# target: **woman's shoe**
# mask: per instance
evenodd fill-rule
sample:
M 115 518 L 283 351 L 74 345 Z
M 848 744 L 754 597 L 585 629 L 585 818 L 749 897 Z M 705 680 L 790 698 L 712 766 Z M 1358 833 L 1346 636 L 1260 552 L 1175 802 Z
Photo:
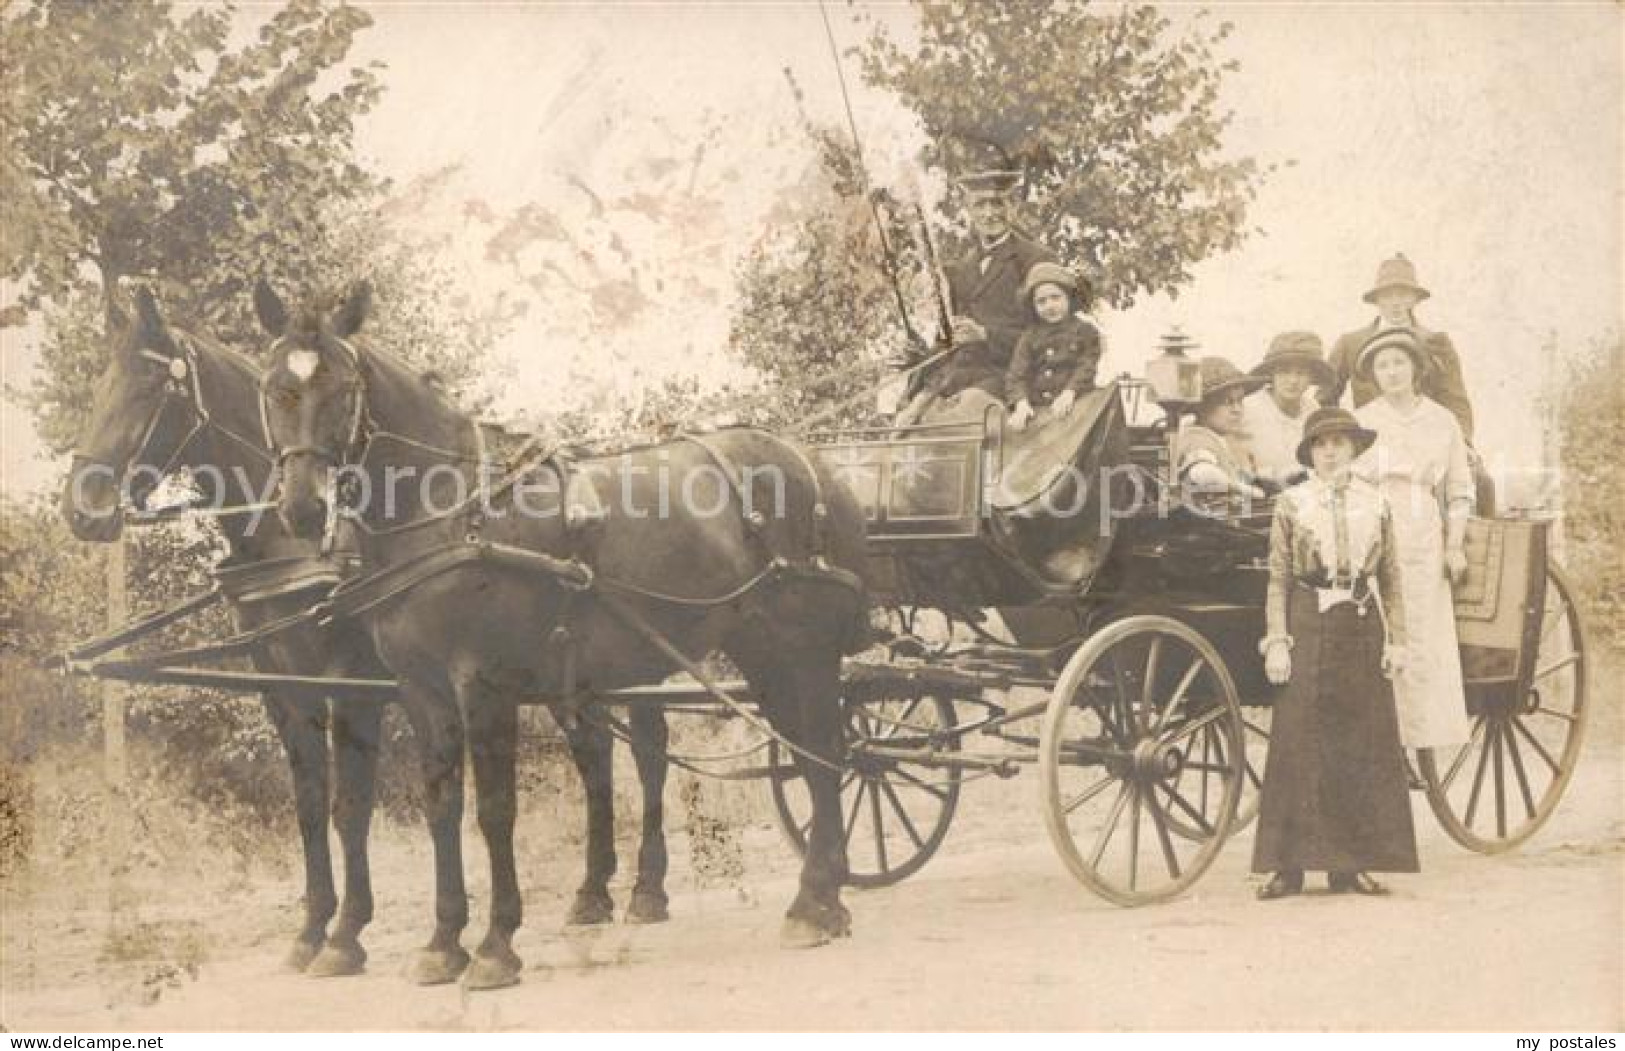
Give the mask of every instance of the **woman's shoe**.
M 1303 887 L 1303 872 L 1280 871 L 1274 874 L 1256 893 L 1257 899 L 1261 901 L 1273 900 L 1300 893 Z
M 1328 874 L 1328 888 L 1333 893 L 1354 893 L 1369 896 L 1380 896 L 1389 894 L 1389 889 L 1364 872 L 1343 872 Z

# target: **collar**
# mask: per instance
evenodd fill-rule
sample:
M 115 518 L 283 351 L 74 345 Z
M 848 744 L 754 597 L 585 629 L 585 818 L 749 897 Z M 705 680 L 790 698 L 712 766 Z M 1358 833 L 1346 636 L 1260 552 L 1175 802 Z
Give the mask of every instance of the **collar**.
M 1009 244 L 1011 241 L 1013 230 L 1008 229 L 1002 236 L 990 243 L 981 243 L 980 250 L 982 256 L 989 256 L 1001 248 Z

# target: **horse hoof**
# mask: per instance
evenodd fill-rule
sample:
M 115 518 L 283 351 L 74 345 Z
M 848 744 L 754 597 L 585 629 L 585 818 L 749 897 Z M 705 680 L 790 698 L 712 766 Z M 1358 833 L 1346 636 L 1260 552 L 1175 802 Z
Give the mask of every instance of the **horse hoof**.
M 283 962 L 284 970 L 294 973 L 304 973 L 322 949 L 324 944 L 320 939 L 313 942 L 299 939 L 293 943 Z
M 650 924 L 666 922 L 670 919 L 667 896 L 662 893 L 635 889 L 628 905 L 625 920 L 628 924 Z
M 607 924 L 614 922 L 614 904 L 612 899 L 607 893 L 601 894 L 584 891 L 578 891 L 565 921 L 567 926 L 583 926 Z
M 470 965 L 470 955 L 460 947 L 450 950 L 421 949 L 412 967 L 411 978 L 415 984 L 428 986 L 455 982 Z
M 351 976 L 363 973 L 368 955 L 357 941 L 343 942 L 329 940 L 304 973 L 318 978 Z
M 519 957 L 511 951 L 497 956 L 477 955 L 461 980 L 465 989 L 477 991 L 498 989 L 518 984 L 523 964 Z
M 832 939 L 831 934 L 821 926 L 801 917 L 786 917 L 781 930 L 781 947 L 788 949 L 805 949 L 816 948 L 829 943 Z

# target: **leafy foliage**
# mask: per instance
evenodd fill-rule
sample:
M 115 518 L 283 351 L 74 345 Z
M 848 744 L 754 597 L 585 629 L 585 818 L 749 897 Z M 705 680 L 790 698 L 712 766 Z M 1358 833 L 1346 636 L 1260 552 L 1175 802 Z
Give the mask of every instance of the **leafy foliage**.
M 1625 488 L 1625 466 L 1619 453 L 1625 446 L 1625 342 L 1616 336 L 1610 341 L 1593 345 L 1586 355 L 1573 359 L 1563 379 L 1558 401 L 1561 460 L 1563 467 L 1563 507 L 1571 575 L 1580 585 L 1595 620 L 1594 639 L 1617 641 L 1625 637 L 1625 568 L 1618 554 L 1625 545 L 1625 514 L 1618 496 Z
M 1171 22 L 1149 4 L 1098 9 L 1084 0 L 956 0 L 942 4 L 918 1 L 919 41 L 906 50 L 878 27 L 859 54 L 869 83 L 894 92 L 920 118 L 931 141 L 925 162 L 951 172 L 979 164 L 975 151 L 1000 150 L 1025 172 L 1024 223 L 1071 265 L 1089 275 L 1097 294 L 1116 307 L 1127 307 L 1140 293 L 1175 292 L 1190 279 L 1189 266 L 1215 253 L 1235 248 L 1247 234 L 1246 214 L 1262 173 L 1254 159 L 1224 159 L 1221 140 L 1231 116 L 1218 105 L 1221 83 L 1238 65 L 1218 53 L 1232 26 L 1198 17 L 1187 34 L 1170 37 Z

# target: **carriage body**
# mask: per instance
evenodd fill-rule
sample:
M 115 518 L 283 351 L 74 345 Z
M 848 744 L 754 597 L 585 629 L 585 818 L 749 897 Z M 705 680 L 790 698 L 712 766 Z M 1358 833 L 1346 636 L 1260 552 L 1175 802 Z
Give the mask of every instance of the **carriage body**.
M 1081 882 L 1121 905 L 1162 900 L 1187 890 L 1227 837 L 1255 814 L 1267 748 L 1272 696 L 1256 645 L 1263 635 L 1272 499 L 1220 503 L 1181 489 L 1173 468 L 1173 435 L 1164 420 L 1140 423 L 1150 390 L 1145 382 L 1124 377 L 1079 400 L 1070 416 L 1019 435 L 1008 432 L 997 405 L 977 419 L 893 429 L 850 430 L 815 436 L 814 451 L 855 494 L 867 518 L 868 585 L 878 606 L 944 614 L 952 638 L 904 647 L 848 671 L 856 793 L 869 787 L 871 806 L 848 809 L 856 823 L 871 811 L 875 849 L 855 881 L 880 886 L 915 871 L 943 839 L 963 769 L 1009 774 L 1027 762 L 1041 767 L 1049 833 L 1064 863 Z M 1452 754 L 1419 756 L 1429 801 L 1449 835 L 1473 850 L 1495 853 L 1528 838 L 1551 815 L 1577 761 L 1585 710 L 1584 643 L 1572 595 L 1548 557 L 1547 523 L 1526 517 L 1471 522 L 1468 578 L 1457 590 L 1458 621 L 1473 740 Z M 952 793 L 934 801 L 933 822 L 910 820 L 898 801 L 899 767 L 911 763 L 945 776 Z M 908 834 L 887 846 L 881 798 L 901 812 Z M 1002 759 L 967 749 L 973 735 L 1016 746 Z M 1044 703 L 1010 702 L 1011 688 L 1047 689 Z M 776 783 L 787 828 L 795 820 Z

